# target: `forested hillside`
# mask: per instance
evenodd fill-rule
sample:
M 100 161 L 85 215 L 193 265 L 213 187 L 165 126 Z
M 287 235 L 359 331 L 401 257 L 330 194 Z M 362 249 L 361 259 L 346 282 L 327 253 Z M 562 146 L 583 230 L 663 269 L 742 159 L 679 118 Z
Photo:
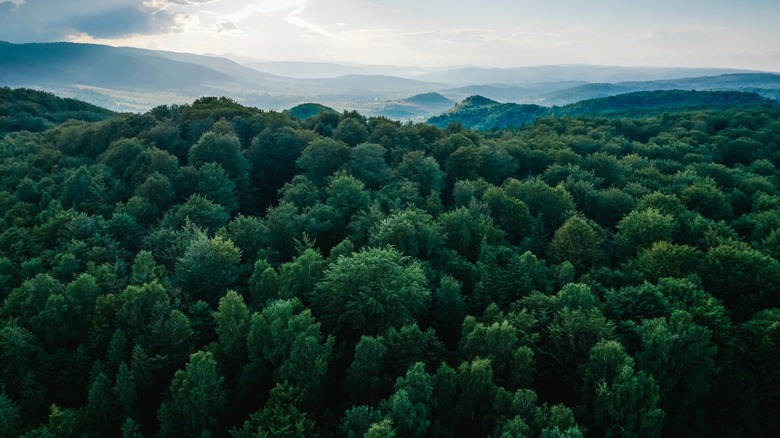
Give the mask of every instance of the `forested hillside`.
M 662 90 L 654 91 L 628 92 L 620 95 L 583 100 L 563 106 L 546 107 L 537 105 L 509 103 L 502 103 L 477 95 L 469 97 L 442 114 L 428 119 L 427 123 L 443 128 L 452 123 L 459 123 L 468 128 L 479 130 L 499 130 L 524 126 L 541 117 L 575 117 L 579 116 L 602 117 L 628 117 L 632 118 L 658 116 L 669 111 L 673 112 L 703 110 L 739 110 L 743 108 L 759 108 L 763 107 L 772 112 L 780 111 L 780 103 L 775 100 L 753 93 L 741 91 L 711 91 Z
M 159 106 L 144 114 L 114 114 L 35 92 L 4 90 L 3 106 L 30 109 L 2 114 L 0 149 L 0 435 L 37 437 L 178 436 L 503 437 L 774 436 L 780 425 L 780 209 L 780 111 L 769 105 L 666 110 L 662 113 L 629 117 L 542 117 L 520 129 L 482 133 L 452 123 L 443 128 L 329 111 L 303 119 L 243 106 L 227 98 L 201 98 L 188 105 Z

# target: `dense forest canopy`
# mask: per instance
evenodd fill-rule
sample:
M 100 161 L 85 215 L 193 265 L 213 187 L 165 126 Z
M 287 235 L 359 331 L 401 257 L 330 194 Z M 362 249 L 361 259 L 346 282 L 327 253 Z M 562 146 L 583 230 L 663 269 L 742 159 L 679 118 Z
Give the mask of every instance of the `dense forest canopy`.
M 30 90 L 1 89 L 0 136 L 0 436 L 382 436 L 772 436 L 780 427 L 780 370 L 780 112 L 775 105 L 749 104 L 661 108 L 630 117 L 600 103 L 589 114 L 541 117 L 521 128 L 479 132 L 454 123 L 439 127 L 325 111 L 304 119 L 243 106 L 227 98 L 205 97 L 186 105 L 159 106 L 144 114 L 119 114 Z

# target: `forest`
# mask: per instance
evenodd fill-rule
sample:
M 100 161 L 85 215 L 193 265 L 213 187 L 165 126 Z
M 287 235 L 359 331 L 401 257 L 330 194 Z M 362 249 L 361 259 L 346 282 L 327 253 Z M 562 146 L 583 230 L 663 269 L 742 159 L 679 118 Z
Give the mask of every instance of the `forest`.
M 601 101 L 589 114 L 543 116 L 524 126 L 479 132 L 454 122 L 441 127 L 325 110 L 305 118 L 244 106 L 226 97 L 202 97 L 187 105 L 161 105 L 145 113 L 118 113 L 39 91 L 2 88 L 0 102 L 0 436 L 49 437 L 540 437 L 773 436 L 780 428 L 780 114 L 777 105 L 716 105 L 692 109 L 675 105 L 629 117 Z

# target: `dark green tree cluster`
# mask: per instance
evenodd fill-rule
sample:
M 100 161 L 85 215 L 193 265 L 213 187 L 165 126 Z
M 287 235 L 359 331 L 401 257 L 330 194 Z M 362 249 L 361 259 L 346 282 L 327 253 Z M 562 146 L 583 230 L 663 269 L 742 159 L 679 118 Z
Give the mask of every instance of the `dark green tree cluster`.
M 455 124 L 443 128 L 326 111 L 302 120 L 243 106 L 227 98 L 201 98 L 189 105 L 158 107 L 146 113 L 63 121 L 52 118 L 44 129 L 11 128 L 0 140 L 0 436 L 292 436 L 397 437 L 414 436 L 773 436 L 780 427 L 780 370 L 780 112 L 764 107 L 669 112 L 640 118 L 543 118 L 522 129 L 480 133 Z M 52 95 L 11 94 L 16 107 L 39 105 Z

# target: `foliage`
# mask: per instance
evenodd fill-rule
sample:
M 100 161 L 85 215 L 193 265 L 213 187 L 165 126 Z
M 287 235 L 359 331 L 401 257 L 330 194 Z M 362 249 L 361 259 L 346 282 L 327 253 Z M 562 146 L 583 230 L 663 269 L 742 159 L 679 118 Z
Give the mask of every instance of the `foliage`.
M 117 114 L 30 90 L 0 90 L 0 435 L 19 436 L 568 436 L 773 436 L 778 429 L 780 266 L 780 112 L 775 104 L 745 93 L 662 92 L 621 96 L 550 110 L 520 106 L 525 127 L 481 132 L 469 129 L 469 123 L 509 124 L 509 106 L 473 97 L 459 107 L 467 119 L 444 128 L 365 117 L 356 112 L 318 112 L 303 119 L 247 107 L 227 98 L 205 97 L 186 105 L 161 106 L 145 114 Z M 318 106 L 299 107 L 301 117 Z

